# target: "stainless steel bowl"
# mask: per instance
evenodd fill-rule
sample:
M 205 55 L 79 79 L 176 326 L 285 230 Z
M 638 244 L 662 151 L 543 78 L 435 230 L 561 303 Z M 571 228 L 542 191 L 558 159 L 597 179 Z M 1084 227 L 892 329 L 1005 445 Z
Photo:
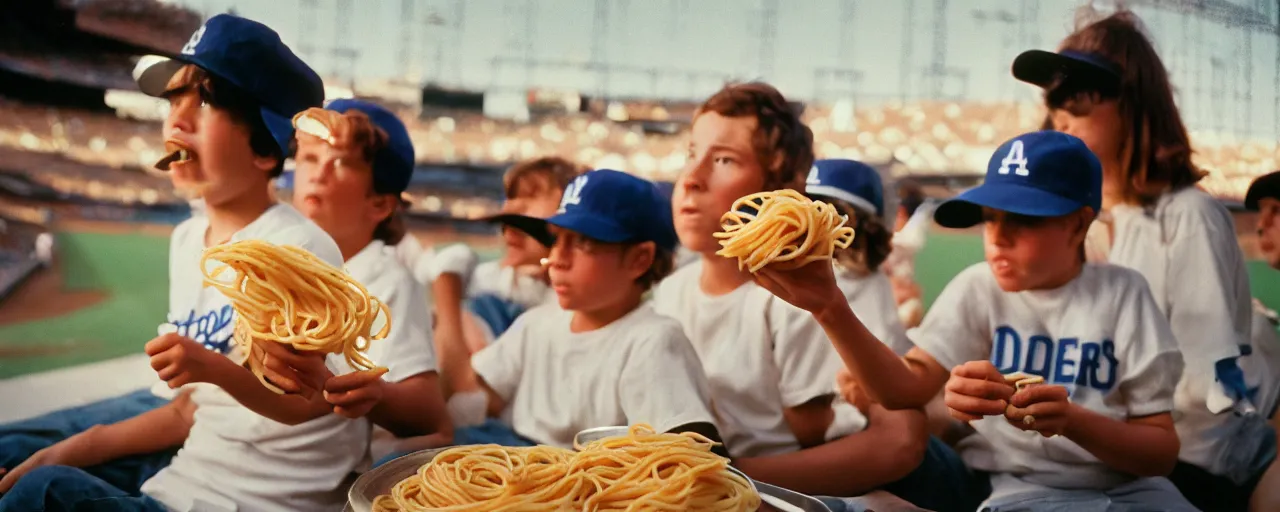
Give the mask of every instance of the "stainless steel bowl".
M 402 480 L 416 474 L 417 470 L 447 448 L 441 448 L 416 452 L 390 461 L 360 476 L 354 483 L 348 493 L 349 502 L 346 509 L 352 512 L 372 512 L 372 501 L 379 495 L 388 494 L 393 486 Z M 759 494 L 776 498 L 805 512 L 832 512 L 817 499 L 774 486 L 756 482 L 731 465 L 728 469 L 746 479 Z M 582 431 L 576 435 L 574 441 L 575 447 L 580 447 L 602 438 L 628 434 L 628 427 L 600 427 Z M 771 507 L 766 504 L 762 504 L 761 511 L 792 512 L 779 507 Z

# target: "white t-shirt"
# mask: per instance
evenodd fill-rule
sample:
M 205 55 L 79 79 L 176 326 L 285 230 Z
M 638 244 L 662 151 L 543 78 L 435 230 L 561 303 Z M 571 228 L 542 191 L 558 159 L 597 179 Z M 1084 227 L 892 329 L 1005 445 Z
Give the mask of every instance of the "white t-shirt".
M 329 415 L 295 426 L 287 426 L 254 413 L 215 385 L 193 384 L 194 423 L 185 442 L 169 466 L 144 483 L 141 490 L 170 509 L 182 511 L 253 511 L 340 510 L 345 501 L 345 486 L 353 470 L 368 453 L 369 423 Z M 204 216 L 196 216 L 180 224 L 172 234 L 170 260 L 170 322 L 183 334 L 238 361 L 244 358 L 231 340 L 235 315 L 227 299 L 217 289 L 204 287 L 199 265 L 209 220 Z M 331 264 L 342 265 L 342 256 L 335 242 L 321 229 L 289 205 L 276 204 L 230 238 L 234 241 L 253 239 L 303 247 Z M 329 356 L 328 365 L 336 375 L 352 371 L 341 356 Z
M 570 448 L 575 434 L 588 428 L 648 423 L 660 432 L 694 422 L 714 423 L 706 380 L 695 353 L 675 320 L 656 314 L 647 303 L 605 327 L 590 332 L 574 333 L 569 329 L 573 313 L 550 303 L 525 312 L 497 341 L 472 356 L 472 366 L 489 387 L 505 400 L 511 425 L 517 433 L 536 442 Z
M 852 310 L 871 333 L 901 356 L 906 354 L 913 346 L 910 341 L 898 313 L 898 309 L 893 293 L 892 284 L 888 276 L 881 272 L 872 272 L 864 277 L 836 268 L 836 283 L 843 293 Z
M 969 361 L 990 360 L 1004 374 L 1020 371 L 1042 376 L 1048 384 L 1066 386 L 1072 403 L 1118 421 L 1172 411 L 1174 386 L 1184 365 L 1167 321 L 1157 307 L 1141 274 L 1119 266 L 1086 264 L 1077 278 L 1057 289 L 1010 293 L 1001 291 L 985 261 L 966 268 L 947 285 L 919 327 L 908 332 L 913 342 L 948 370 Z M 1063 489 L 1108 489 L 1135 478 L 1109 467 L 1066 437 L 1047 438 L 1012 427 L 1002 415 L 970 423 L 984 440 L 961 453 L 968 464 L 975 469 L 1014 475 L 1032 483 Z
M 1108 262 L 1135 269 L 1147 279 L 1156 303 L 1171 325 L 1188 366 L 1177 388 L 1175 422 L 1182 442 L 1180 459 L 1219 475 L 1232 470 L 1227 453 L 1239 439 L 1235 434 L 1251 419 L 1230 412 L 1232 403 L 1216 380 L 1215 362 L 1241 354 L 1241 346 L 1250 344 L 1252 315 L 1248 274 L 1229 211 L 1212 197 L 1198 189 L 1191 187 L 1162 196 L 1153 207 L 1119 206 L 1112 209 L 1114 232 Z M 1250 387 L 1275 385 L 1272 370 L 1253 358 L 1244 357 L 1239 361 Z
M 426 291 L 424 286 L 414 279 L 398 259 L 393 249 L 380 240 L 374 240 L 346 262 L 346 267 L 351 276 L 367 288 L 370 294 L 387 304 L 391 318 L 391 328 L 386 338 L 371 342 L 367 355 L 377 364 L 387 368 L 388 372 L 383 378 L 388 382 L 394 383 L 419 374 L 438 371 L 431 334 L 432 328 L 430 315 L 426 313 Z M 371 457 L 376 461 L 394 450 L 395 436 L 391 432 L 374 425 Z M 374 333 L 383 327 L 380 321 L 373 326 Z
M 798 451 L 801 447 L 783 416 L 784 409 L 801 405 L 817 397 L 835 394 L 835 376 L 843 364 L 823 331 L 811 315 L 777 298 L 764 288 L 748 283 L 727 294 L 713 297 L 702 292 L 698 284 L 704 263 L 700 260 L 682 267 L 661 282 L 654 292 L 653 304 L 658 312 L 677 319 L 695 348 L 710 383 L 711 395 L 721 433 L 732 455 L 736 457 L 770 456 Z M 858 415 L 855 431 L 865 426 L 865 419 Z M 837 407 L 853 408 L 849 404 L 837 400 Z

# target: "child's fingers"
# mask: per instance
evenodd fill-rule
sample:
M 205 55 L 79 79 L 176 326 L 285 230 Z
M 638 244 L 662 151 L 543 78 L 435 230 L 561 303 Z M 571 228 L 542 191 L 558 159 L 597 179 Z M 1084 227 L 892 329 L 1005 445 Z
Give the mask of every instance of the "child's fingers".
M 150 356 L 154 356 L 163 352 L 176 345 L 181 341 L 182 337 L 175 333 L 168 333 L 157 337 L 147 343 L 144 347 L 145 353 Z
M 1027 386 L 1013 394 L 1010 399 L 1010 403 L 1015 406 L 1025 408 L 1033 404 L 1038 404 L 1048 402 L 1055 402 L 1066 403 L 1068 400 L 1068 394 L 1065 387 L 1058 385 L 1041 385 L 1035 385 Z
M 324 386 L 324 390 L 328 393 L 341 393 L 358 389 L 363 388 L 372 384 L 388 372 L 388 368 L 375 368 L 370 370 L 354 372 L 330 378 L 325 381 Z
M 983 360 L 981 361 L 970 361 L 958 366 L 952 370 L 952 375 L 974 379 L 980 379 L 997 383 L 1008 388 L 1012 393 L 1013 387 L 1007 384 L 1004 377 L 992 363 L 988 361 Z
M 979 420 L 983 418 L 983 416 L 977 416 L 970 414 L 954 409 L 948 408 L 951 416 L 957 420 L 966 423 Z
M 311 366 L 314 358 L 318 357 L 323 358 L 323 354 L 315 353 L 300 353 L 283 344 L 271 342 L 259 343 L 260 348 L 268 355 L 267 360 L 278 360 L 288 366 L 301 369 Z
M 999 383 L 984 379 L 953 375 L 948 381 L 945 388 L 949 395 L 953 393 L 988 400 L 997 400 L 1007 402 L 1014 393 L 1013 387 L 1003 383 Z
M 280 361 L 271 359 L 269 356 L 261 367 L 261 371 L 264 377 L 273 384 L 283 390 L 290 393 L 300 393 L 302 389 L 301 379 L 297 379 L 293 371 L 284 366 Z
M 947 392 L 944 398 L 947 408 L 980 418 L 984 416 L 1004 414 L 1007 404 L 1005 401 L 984 399 L 979 397 L 951 392 Z
M 190 373 L 186 372 L 181 372 L 167 379 L 163 379 L 171 389 L 177 389 L 192 382 Z
M 183 355 L 181 347 L 171 346 L 169 348 L 151 355 L 150 360 L 150 364 L 154 371 L 159 372 L 166 368 L 173 366 Z
M 177 365 L 169 365 L 157 370 L 157 375 L 159 379 L 166 382 L 170 381 L 181 374 L 185 373 L 184 369 Z

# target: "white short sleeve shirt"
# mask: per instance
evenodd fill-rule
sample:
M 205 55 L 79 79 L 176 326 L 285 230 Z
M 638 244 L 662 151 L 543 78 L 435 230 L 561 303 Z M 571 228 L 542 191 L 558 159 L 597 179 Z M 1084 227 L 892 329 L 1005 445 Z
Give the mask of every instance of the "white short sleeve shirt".
M 173 511 L 280 511 L 341 509 L 349 476 L 368 452 L 369 422 L 329 415 L 295 426 L 287 426 L 249 411 L 220 388 L 206 384 L 194 384 L 192 398 L 197 406 L 190 434 L 170 465 L 144 483 L 141 490 Z M 231 338 L 235 315 L 227 299 L 214 288 L 205 288 L 199 266 L 208 224 L 204 216 L 195 216 L 176 228 L 171 241 L 170 268 L 170 321 L 181 333 L 228 357 L 239 358 Z M 335 242 L 321 229 L 289 205 L 276 204 L 230 239 L 234 241 L 253 239 L 305 248 L 332 265 L 342 266 L 342 256 Z M 328 357 L 330 369 L 339 374 L 352 371 L 341 356 Z
M 1047 383 L 1067 388 L 1071 402 L 1116 420 L 1170 412 L 1174 407 L 1174 387 L 1184 364 L 1166 319 L 1156 306 L 1143 277 L 1135 271 L 1117 266 L 1087 264 L 1077 278 L 1057 289 L 1009 293 L 1001 290 L 985 261 L 965 269 L 946 286 L 920 326 L 908 332 L 916 346 L 933 356 L 947 371 L 968 361 L 989 360 L 1003 373 L 1023 372 L 1043 377 Z M 1132 476 L 1113 470 L 1066 437 L 1045 438 L 1036 433 L 1018 430 L 999 415 L 970 423 L 985 440 L 964 452 L 965 461 L 974 469 L 1014 475 L 1033 483 L 1058 488 L 1107 489 L 1132 480 Z
M 715 424 L 705 377 L 692 347 L 675 321 L 658 314 L 646 304 L 603 328 L 576 334 L 569 329 L 573 313 L 551 303 L 527 311 L 495 342 L 472 356 L 472 366 L 485 383 L 506 401 L 511 425 L 517 433 L 536 442 L 569 448 L 576 433 L 589 428 L 647 423 L 660 432 L 685 424 L 703 422 Z

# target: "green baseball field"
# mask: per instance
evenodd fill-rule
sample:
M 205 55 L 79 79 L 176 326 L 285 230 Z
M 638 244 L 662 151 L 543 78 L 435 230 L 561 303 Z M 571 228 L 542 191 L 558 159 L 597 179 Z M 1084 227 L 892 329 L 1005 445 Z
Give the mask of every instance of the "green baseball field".
M 167 272 L 168 238 L 160 234 L 130 233 L 65 232 L 58 236 L 58 265 L 43 276 L 36 276 L 44 282 L 29 282 L 27 287 L 46 287 L 42 294 L 32 295 L 21 290 L 0 306 L 0 379 L 140 353 L 144 343 L 154 337 L 167 309 Z M 965 267 L 982 259 L 981 240 L 972 234 L 932 233 L 918 260 L 917 275 L 929 304 L 952 276 Z M 1260 262 L 1252 261 L 1250 267 L 1254 295 L 1273 307 L 1280 305 L 1280 271 L 1271 270 Z M 40 307 L 40 311 L 30 311 L 34 305 Z

